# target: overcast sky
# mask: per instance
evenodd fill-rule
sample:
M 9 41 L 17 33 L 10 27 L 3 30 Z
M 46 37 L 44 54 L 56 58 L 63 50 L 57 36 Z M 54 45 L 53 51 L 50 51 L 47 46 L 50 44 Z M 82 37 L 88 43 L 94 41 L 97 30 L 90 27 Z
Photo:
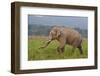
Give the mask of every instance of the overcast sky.
M 84 17 L 74 16 L 50 16 L 36 15 L 29 15 L 28 18 L 28 24 L 35 24 L 48 25 L 50 26 L 57 25 L 65 26 L 70 27 L 77 27 L 83 29 L 87 29 L 88 25 L 88 17 Z

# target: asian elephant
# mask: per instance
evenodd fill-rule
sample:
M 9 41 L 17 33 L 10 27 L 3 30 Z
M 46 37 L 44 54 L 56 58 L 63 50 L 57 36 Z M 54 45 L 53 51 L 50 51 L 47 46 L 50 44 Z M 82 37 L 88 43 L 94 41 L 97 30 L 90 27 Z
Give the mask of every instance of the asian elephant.
M 83 54 L 82 47 L 82 38 L 79 32 L 71 28 L 58 26 L 54 26 L 51 30 L 49 34 L 49 39 L 47 43 L 45 43 L 47 44 L 43 46 L 40 48 L 44 48 L 47 47 L 50 42 L 54 40 L 57 40 L 59 43 L 60 44 L 58 48 L 57 47 L 57 51 L 60 53 L 63 53 L 64 51 L 65 45 L 67 44 L 73 46 L 73 49 L 78 48 L 80 52 L 80 54 Z

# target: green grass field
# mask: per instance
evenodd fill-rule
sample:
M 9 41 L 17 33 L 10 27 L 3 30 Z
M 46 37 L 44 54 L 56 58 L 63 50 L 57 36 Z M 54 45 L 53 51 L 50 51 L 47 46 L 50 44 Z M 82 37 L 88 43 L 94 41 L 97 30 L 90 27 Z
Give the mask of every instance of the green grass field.
M 42 46 L 45 45 L 47 38 L 45 37 L 38 37 L 34 36 L 36 37 L 29 37 L 28 40 L 28 60 L 46 60 L 61 59 L 74 59 L 83 58 L 87 58 L 88 56 L 88 44 L 86 39 L 83 40 L 82 47 L 83 51 L 83 55 L 82 56 L 77 48 L 76 48 L 72 54 L 72 46 L 67 45 L 65 46 L 65 50 L 63 54 L 58 54 L 57 50 L 56 50 L 59 45 L 59 44 L 56 40 L 51 42 L 48 46 L 49 47 L 47 47 L 43 49 L 38 49 Z

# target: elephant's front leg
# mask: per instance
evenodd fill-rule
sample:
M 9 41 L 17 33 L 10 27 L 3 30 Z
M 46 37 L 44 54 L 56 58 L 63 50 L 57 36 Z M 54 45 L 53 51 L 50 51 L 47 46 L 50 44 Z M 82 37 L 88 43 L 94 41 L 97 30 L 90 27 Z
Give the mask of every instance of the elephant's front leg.
M 57 50 L 60 54 L 64 52 L 65 45 L 65 41 L 61 41 L 59 47 L 58 46 Z
M 64 47 L 60 48 L 62 47 L 57 47 L 57 50 L 59 54 L 63 53 L 64 51 Z

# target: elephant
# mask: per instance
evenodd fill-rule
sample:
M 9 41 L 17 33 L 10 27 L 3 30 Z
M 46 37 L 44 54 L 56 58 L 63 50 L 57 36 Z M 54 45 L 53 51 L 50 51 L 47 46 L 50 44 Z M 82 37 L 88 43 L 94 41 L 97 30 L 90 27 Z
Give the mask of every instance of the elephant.
M 54 26 L 51 30 L 48 37 L 49 39 L 45 45 L 39 48 L 44 48 L 48 46 L 49 45 L 51 41 L 56 40 L 59 42 L 59 47 L 57 47 L 58 54 L 59 53 L 63 53 L 64 51 L 65 45 L 67 44 L 73 46 L 73 49 L 78 48 L 81 55 L 82 53 L 83 55 L 82 44 L 82 37 L 80 33 L 74 29 L 73 28 L 58 26 Z

